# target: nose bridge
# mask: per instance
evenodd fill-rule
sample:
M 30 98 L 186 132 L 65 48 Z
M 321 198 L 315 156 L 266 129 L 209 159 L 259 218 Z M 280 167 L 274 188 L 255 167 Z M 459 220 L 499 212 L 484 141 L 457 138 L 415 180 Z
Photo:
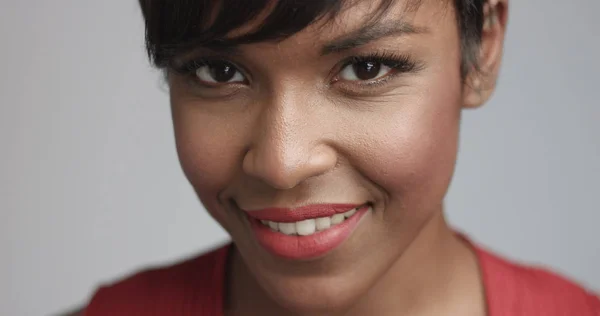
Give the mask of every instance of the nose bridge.
M 260 121 L 260 135 L 257 140 L 256 144 L 256 148 L 265 159 L 268 159 L 272 167 L 279 167 L 286 170 L 291 170 L 305 160 L 311 145 L 311 137 L 307 129 L 306 117 L 302 117 L 304 113 L 300 113 L 291 102 L 298 102 L 291 100 L 286 100 L 266 109 Z
M 285 94 L 271 95 L 269 100 L 261 108 L 260 118 L 257 122 L 256 131 L 252 144 L 244 158 L 244 171 L 248 174 L 261 180 L 278 189 L 288 189 L 311 177 L 324 173 L 335 165 L 336 161 L 335 153 L 327 145 L 322 137 L 323 133 L 315 117 L 315 113 L 308 102 L 306 96 L 301 93 L 293 93 L 289 91 Z

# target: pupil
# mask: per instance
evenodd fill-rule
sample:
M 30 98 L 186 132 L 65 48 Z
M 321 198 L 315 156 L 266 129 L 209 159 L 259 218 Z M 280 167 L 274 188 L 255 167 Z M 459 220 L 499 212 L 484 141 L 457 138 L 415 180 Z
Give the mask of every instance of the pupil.
M 236 70 L 232 65 L 225 63 L 220 63 L 212 65 L 211 64 L 210 71 L 211 75 L 215 81 L 220 82 L 227 82 L 233 78 L 236 72 Z
M 363 61 L 365 62 L 360 62 L 353 65 L 354 70 L 357 77 L 361 80 L 367 80 L 371 79 L 376 78 L 380 71 L 381 65 L 380 63 L 371 61 Z

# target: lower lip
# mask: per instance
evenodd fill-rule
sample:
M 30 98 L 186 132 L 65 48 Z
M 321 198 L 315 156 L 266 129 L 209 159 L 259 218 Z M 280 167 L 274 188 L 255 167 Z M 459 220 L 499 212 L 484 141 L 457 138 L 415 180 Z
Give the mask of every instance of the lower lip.
M 323 231 L 307 236 L 287 235 L 273 230 L 256 219 L 249 218 L 254 233 L 259 242 L 263 247 L 274 255 L 288 259 L 297 260 L 304 260 L 313 259 L 324 255 L 335 249 L 343 243 L 351 234 L 358 225 L 362 217 L 366 214 L 370 207 L 366 206 L 357 211 L 354 215 L 346 219 L 341 223 Z

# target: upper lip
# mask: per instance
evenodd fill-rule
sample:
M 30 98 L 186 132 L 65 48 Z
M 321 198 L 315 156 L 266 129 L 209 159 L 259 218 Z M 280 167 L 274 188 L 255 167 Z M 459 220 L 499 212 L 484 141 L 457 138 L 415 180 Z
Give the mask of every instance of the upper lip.
M 248 216 L 258 220 L 265 220 L 277 222 L 295 222 L 310 219 L 333 216 L 333 215 L 347 212 L 353 209 L 367 205 L 365 204 L 313 204 L 296 208 L 282 208 L 278 207 L 250 210 L 244 210 Z

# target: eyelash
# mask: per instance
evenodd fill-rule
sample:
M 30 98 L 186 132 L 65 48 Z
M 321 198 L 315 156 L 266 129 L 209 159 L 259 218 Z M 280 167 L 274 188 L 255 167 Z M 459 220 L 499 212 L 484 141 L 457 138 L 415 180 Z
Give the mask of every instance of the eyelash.
M 418 64 L 410 58 L 410 56 L 403 54 L 398 54 L 392 53 L 383 52 L 379 53 L 373 53 L 365 55 L 357 56 L 353 56 L 347 59 L 342 65 L 341 69 L 350 65 L 353 64 L 369 61 L 377 62 L 403 73 L 412 72 L 416 71 L 418 67 Z
M 243 68 L 239 66 L 235 63 L 223 58 L 217 57 L 204 57 L 196 59 L 177 65 L 173 66 L 170 68 L 180 75 L 189 76 L 195 76 L 196 71 L 203 66 L 209 66 L 216 63 L 226 63 L 230 64 L 235 67 L 236 70 L 241 72 L 246 78 L 247 76 Z
M 352 56 L 341 62 L 341 66 L 334 68 L 334 75 L 331 84 L 344 80 L 339 79 L 339 73 L 344 69 L 350 65 L 368 61 L 379 63 L 392 69 L 391 73 L 380 78 L 369 81 L 355 81 L 350 84 L 361 86 L 365 88 L 383 85 L 393 78 L 401 74 L 418 72 L 422 68 L 421 64 L 415 61 L 409 56 L 405 54 L 401 54 L 385 52 L 377 52 L 364 55 Z M 248 81 L 248 76 L 246 71 L 235 63 L 219 57 L 203 57 L 172 67 L 175 72 L 191 79 L 196 84 L 201 85 L 196 78 L 196 72 L 200 67 L 222 62 L 232 64 Z
M 375 86 L 383 84 L 400 74 L 411 73 L 417 72 L 421 69 L 421 65 L 415 61 L 409 56 L 405 54 L 401 54 L 385 52 L 377 52 L 369 54 L 350 57 L 341 63 L 341 67 L 337 68 L 336 71 L 338 74 L 344 69 L 350 65 L 369 61 L 379 63 L 392 69 L 392 73 L 386 75 L 381 78 L 372 80 L 354 82 L 355 85 L 370 86 Z M 334 83 L 339 80 L 336 75 L 334 78 Z

